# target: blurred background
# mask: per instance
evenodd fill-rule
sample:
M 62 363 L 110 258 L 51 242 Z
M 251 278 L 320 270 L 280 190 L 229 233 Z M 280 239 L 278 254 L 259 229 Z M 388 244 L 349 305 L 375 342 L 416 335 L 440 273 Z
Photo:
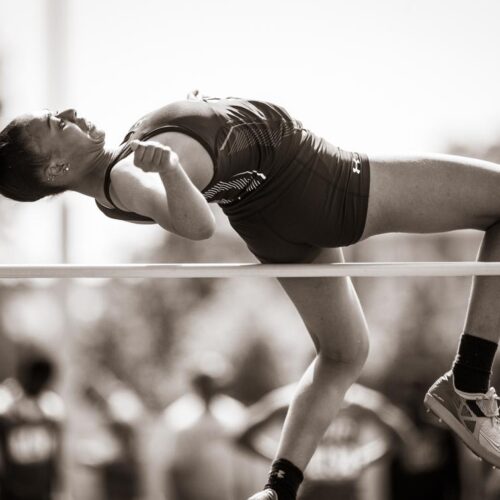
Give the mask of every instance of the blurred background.
M 277 389 L 296 382 L 312 355 L 312 346 L 300 318 L 273 279 L 177 280 L 139 280 L 5 281 L 0 283 L 0 435 L 0 499 L 44 499 L 38 492 L 51 491 L 52 498 L 91 499 L 242 500 L 263 485 L 288 399 Z M 499 3 L 494 0 L 421 0 L 282 1 L 166 0 L 0 0 L 0 128 L 23 111 L 72 107 L 106 130 L 109 146 L 117 145 L 136 118 L 197 88 L 210 96 L 234 95 L 280 103 L 309 128 L 343 148 L 367 152 L 451 152 L 500 162 L 500 122 Z M 355 283 L 371 329 L 372 346 L 367 366 L 356 391 L 328 432 L 309 470 L 302 499 L 500 499 L 500 478 L 486 470 L 436 422 L 424 416 L 421 403 L 426 389 L 453 359 L 466 308 L 470 280 L 465 278 L 358 279 Z M 242 262 L 254 260 L 216 208 L 219 226 L 213 239 L 199 243 L 171 236 L 160 229 L 106 219 L 87 197 L 69 194 L 27 205 L 0 199 L 1 264 L 169 262 Z M 345 249 L 346 259 L 363 261 L 474 260 L 481 235 L 477 231 L 429 236 L 386 235 Z M 392 409 L 391 418 L 380 419 L 380 404 Z M 6 488 L 15 488 L 19 496 L 11 496 Z

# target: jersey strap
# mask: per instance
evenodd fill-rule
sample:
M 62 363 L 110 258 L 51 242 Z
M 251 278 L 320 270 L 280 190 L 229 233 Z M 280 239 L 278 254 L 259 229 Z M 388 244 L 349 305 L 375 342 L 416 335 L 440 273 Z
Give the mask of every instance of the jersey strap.
M 150 224 L 155 222 L 154 220 L 146 216 L 132 212 L 124 211 L 118 208 L 110 208 L 103 205 L 96 200 L 96 204 L 100 211 L 104 213 L 108 217 L 115 219 L 133 222 Z
M 112 206 L 114 208 L 107 207 L 95 200 L 96 204 L 100 211 L 104 213 L 106 216 L 114 219 L 140 223 L 154 223 L 154 220 L 146 216 L 133 212 L 125 211 L 116 206 L 112 199 L 110 191 L 111 183 L 111 170 L 119 161 L 127 156 L 132 152 L 128 145 L 116 157 L 107 168 L 105 175 L 104 186 L 104 193 L 107 200 Z

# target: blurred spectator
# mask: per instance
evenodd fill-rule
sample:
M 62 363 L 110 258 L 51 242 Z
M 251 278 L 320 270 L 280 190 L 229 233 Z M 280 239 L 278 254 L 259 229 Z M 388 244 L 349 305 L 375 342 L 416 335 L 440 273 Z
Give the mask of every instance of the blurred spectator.
M 407 416 L 379 393 L 356 384 L 347 392 L 343 407 L 331 424 L 305 472 L 305 482 L 299 494 L 299 500 L 329 500 L 333 498 L 341 498 L 345 500 L 388 500 L 388 459 L 403 442 L 414 443 L 418 438 L 416 430 Z M 270 461 L 273 457 L 277 446 L 280 432 L 295 386 L 290 385 L 271 392 L 259 402 L 249 409 L 247 425 L 238 440 L 242 445 Z
M 249 330 L 248 337 L 245 341 L 245 345 L 241 347 L 234 363 L 235 367 L 227 386 L 224 391 L 245 405 L 253 404 L 270 391 L 284 384 L 283 383 L 280 368 L 280 363 L 277 358 L 277 353 L 271 346 L 266 336 L 266 333 L 259 333 L 258 337 L 255 330 Z
M 392 457 L 390 481 L 391 485 L 391 495 L 388 500 L 409 500 L 427 498 L 435 500 L 484 500 L 483 481 L 477 481 L 482 475 L 480 463 L 455 437 L 448 427 L 440 424 L 434 416 L 426 413 L 422 404 L 423 395 L 441 369 L 439 360 L 430 352 L 420 352 L 415 348 L 411 357 L 404 358 L 405 370 L 398 370 L 397 384 L 394 383 L 393 374 L 397 370 L 389 368 L 385 391 L 410 417 L 418 430 L 419 439 L 410 446 L 403 447 Z M 402 363 L 400 358 L 397 362 Z
M 237 473 L 238 459 L 235 455 L 236 451 L 232 443 L 232 434 L 241 421 L 243 410 L 242 404 L 230 397 L 220 393 L 222 386 L 226 385 L 230 370 L 228 362 L 221 355 L 210 353 L 204 355 L 192 363 L 191 376 L 192 391 L 176 400 L 164 412 L 164 424 L 171 432 L 173 443 L 166 465 L 167 492 L 166 497 L 170 500 L 232 500 L 236 498 L 245 498 L 240 482 L 246 479 Z M 255 485 L 251 484 L 246 493 L 250 493 Z
M 79 459 L 80 464 L 91 468 L 96 474 L 102 500 L 136 500 L 141 498 L 143 487 L 138 435 L 144 408 L 142 403 L 136 394 L 121 382 L 115 379 L 109 374 L 105 376 L 101 374 L 100 378 L 95 380 L 85 387 L 84 392 L 88 400 L 100 413 L 105 425 L 105 434 L 82 444 Z
M 2 327 L 0 327 L 0 382 L 12 376 L 15 370 L 15 345 L 13 341 L 8 337 Z
M 411 500 L 425 498 L 432 498 L 436 500 L 458 500 L 463 498 L 460 474 L 460 461 L 457 441 L 446 428 L 439 428 L 431 423 L 426 424 L 419 422 L 419 429 L 420 439 L 411 453 L 410 459 L 410 450 L 394 456 L 391 466 L 391 500 Z M 466 500 L 473 500 L 469 496 Z
M 50 358 L 38 352 L 31 350 L 20 357 L 17 366 L 16 378 L 6 380 L 0 387 L 0 499 L 5 500 L 53 500 L 58 497 L 61 489 L 61 470 L 62 425 L 64 417 L 64 408 L 61 398 L 49 389 L 55 373 L 55 365 Z

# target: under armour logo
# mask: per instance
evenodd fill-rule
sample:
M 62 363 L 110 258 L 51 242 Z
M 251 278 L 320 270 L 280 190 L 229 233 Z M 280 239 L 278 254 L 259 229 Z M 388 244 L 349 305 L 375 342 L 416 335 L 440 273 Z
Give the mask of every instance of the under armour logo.
M 285 477 L 285 472 L 282 470 L 278 470 L 276 474 L 276 477 L 279 479 L 284 479 Z
M 353 159 L 353 173 L 360 174 L 361 172 L 360 168 L 361 162 L 358 156 L 355 156 Z

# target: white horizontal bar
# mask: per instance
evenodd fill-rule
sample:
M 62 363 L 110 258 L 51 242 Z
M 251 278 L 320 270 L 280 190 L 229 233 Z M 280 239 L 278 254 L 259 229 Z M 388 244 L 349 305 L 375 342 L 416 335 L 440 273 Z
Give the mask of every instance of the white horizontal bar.
M 453 276 L 500 275 L 500 262 L 371 262 L 365 263 L 301 264 L 253 264 L 243 263 L 221 264 L 134 264 L 112 265 L 69 265 L 65 264 L 41 266 L 25 265 L 0 265 L 0 279 L 63 278 L 220 278 L 243 277 L 338 277 L 342 276 L 363 277 Z

